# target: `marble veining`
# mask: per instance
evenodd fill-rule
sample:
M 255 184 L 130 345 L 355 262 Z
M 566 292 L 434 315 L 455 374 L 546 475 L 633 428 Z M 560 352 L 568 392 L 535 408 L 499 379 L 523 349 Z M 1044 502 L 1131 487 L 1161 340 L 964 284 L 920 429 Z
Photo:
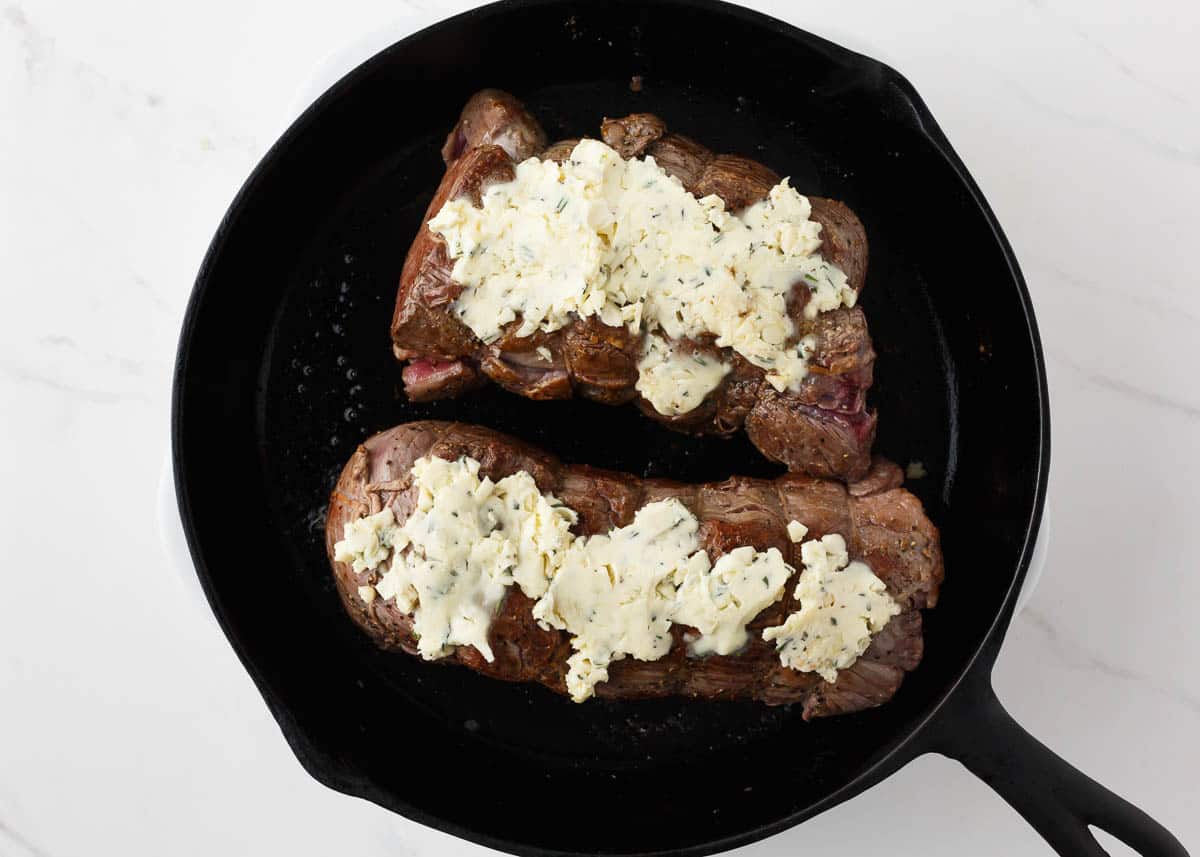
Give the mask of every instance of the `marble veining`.
M 1195 166 L 1200 164 L 1200 149 L 1182 145 L 1149 135 L 1139 127 L 1115 121 L 1108 116 L 1087 114 L 1046 102 L 1033 91 L 1014 81 L 1008 81 L 1008 86 L 1024 103 L 1049 116 L 1068 123 L 1082 130 L 1099 130 L 1108 132 L 1131 141 L 1148 152 Z
M 300 107 L 291 98 L 398 37 L 468 7 L 466 0 L 351 0 L 331 6 L 300 6 L 276 0 L 219 0 L 191 5 L 0 0 L 0 477 L 0 548 L 13 570 L 0 585 L 0 857 L 253 853 L 393 855 L 480 854 L 487 852 L 321 787 L 304 774 L 205 606 L 167 569 L 151 514 L 166 443 L 173 353 L 191 282 L 220 217 L 254 164 Z M 1055 525 L 1043 582 L 1009 631 L 994 677 L 1005 705 L 1039 738 L 1161 819 L 1192 849 L 1200 847 L 1199 791 L 1194 771 L 1200 710 L 1200 636 L 1197 632 L 1200 478 L 1199 290 L 1195 287 L 1194 238 L 1200 231 L 1200 120 L 1196 105 L 1200 4 L 1163 0 L 1150 11 L 1112 0 L 811 4 L 758 0 L 749 4 L 894 65 L 919 89 L 992 204 L 1023 265 L 1046 345 L 1054 427 L 1051 493 Z M 985 786 L 945 758 L 925 756 L 859 798 L 743 851 L 760 857 L 822 851 L 857 855 L 1048 854 L 1041 840 Z
M 1092 48 L 1111 63 L 1123 75 L 1148 90 L 1163 96 L 1183 106 L 1192 106 L 1192 101 L 1172 87 L 1150 78 L 1133 66 L 1125 57 L 1106 42 L 1092 36 L 1076 16 L 1060 14 L 1052 10 L 1047 0 L 1029 0 L 1031 6 L 1037 9 L 1044 19 L 1052 22 L 1083 44 Z
M 1136 302 L 1129 302 L 1130 293 L 1129 286 L 1114 277 L 1097 280 L 1084 279 L 1046 258 L 1038 257 L 1027 260 L 1025 267 L 1028 272 L 1040 269 L 1049 273 L 1058 285 L 1080 290 L 1096 298 L 1118 303 L 1132 311 L 1152 314 L 1160 322 L 1177 325 L 1181 322 L 1200 325 L 1200 316 L 1178 302 L 1156 297 L 1141 290 L 1138 294 Z
M 31 83 L 37 79 L 39 68 L 45 64 L 52 47 L 49 40 L 31 26 L 20 6 L 14 4 L 5 6 L 2 13 L 4 18 L 19 34 L 20 46 L 24 54 L 24 67 Z
M 1116 664 L 1088 649 L 1086 643 L 1072 639 L 1064 639 L 1054 621 L 1044 612 L 1032 607 L 1023 612 L 1022 621 L 1033 628 L 1046 639 L 1046 650 L 1069 668 L 1087 673 L 1092 673 L 1139 686 L 1190 710 L 1193 715 L 1200 716 L 1200 697 L 1185 690 L 1176 685 L 1162 684 L 1145 672 Z
M 1063 352 L 1046 348 L 1049 359 L 1068 368 L 1086 382 L 1113 392 L 1139 403 L 1170 410 L 1178 414 L 1193 418 L 1200 416 L 1200 405 L 1180 401 L 1137 386 L 1125 381 L 1088 368 L 1066 356 Z

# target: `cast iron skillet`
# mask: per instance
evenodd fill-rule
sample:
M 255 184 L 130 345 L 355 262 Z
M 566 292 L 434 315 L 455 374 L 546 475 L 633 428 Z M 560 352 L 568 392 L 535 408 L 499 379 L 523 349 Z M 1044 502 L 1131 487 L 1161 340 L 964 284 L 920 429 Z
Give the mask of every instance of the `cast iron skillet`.
M 202 265 L 184 324 L 174 379 L 173 446 L 178 497 L 191 552 L 211 607 L 303 765 L 321 782 L 467 839 L 519 854 L 706 854 L 763 838 L 850 798 L 926 751 L 956 757 L 1000 792 L 1063 855 L 1103 854 L 1086 825 L 1101 826 L 1148 855 L 1183 855 L 1183 847 L 1149 817 L 1071 768 L 1014 723 L 991 693 L 989 673 L 1012 613 L 1042 510 L 1049 455 L 1048 403 L 1041 349 L 1028 295 L 1011 251 L 985 200 L 911 86 L 890 68 L 769 18 L 712 0 L 599 3 L 511 0 L 458 16 L 397 43 L 344 78 L 298 120 L 264 158 L 233 203 Z M 365 435 L 408 419 L 438 417 L 482 423 L 533 441 L 572 461 L 694 481 L 777 472 L 743 440 L 691 439 L 667 432 L 629 409 L 583 402 L 534 403 L 492 390 L 456 401 L 414 406 L 401 395 L 386 331 L 403 256 L 443 168 L 437 150 L 466 97 L 482 86 L 499 86 L 522 96 L 554 137 L 596 133 L 601 117 L 648 109 L 718 151 L 748 154 L 791 176 L 796 188 L 849 202 L 867 225 L 873 251 L 865 305 L 880 358 L 872 398 L 880 413 L 879 450 L 900 461 L 922 460 L 931 476 L 912 484 L 943 531 L 948 574 L 942 603 L 927 615 L 927 656 L 892 703 L 876 711 L 804 724 L 797 711 L 751 704 L 683 701 L 571 703 L 538 687 L 511 685 L 374 649 L 341 612 L 322 547 L 323 503 L 344 460 Z

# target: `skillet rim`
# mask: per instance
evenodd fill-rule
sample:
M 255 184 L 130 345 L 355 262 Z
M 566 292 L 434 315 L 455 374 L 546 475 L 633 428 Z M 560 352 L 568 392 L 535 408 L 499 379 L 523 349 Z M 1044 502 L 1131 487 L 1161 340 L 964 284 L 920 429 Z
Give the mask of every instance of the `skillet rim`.
M 968 679 L 989 672 L 1011 620 L 1017 594 L 1028 570 L 1046 499 L 1050 458 L 1049 394 L 1043 350 L 1030 295 L 1013 251 L 990 205 L 913 85 L 890 65 L 849 49 L 772 16 L 720 0 L 643 0 L 637 5 L 702 10 L 730 17 L 755 28 L 764 28 L 793 42 L 834 54 L 845 64 L 875 71 L 886 85 L 895 86 L 909 107 L 916 127 L 948 164 L 982 215 L 1004 258 L 1023 316 L 1032 352 L 1038 420 L 1038 462 L 1034 495 L 1015 571 L 984 636 L 945 691 L 928 702 L 924 715 L 886 752 L 824 798 L 766 824 L 698 844 L 636 854 L 698 857 L 743 846 L 790 828 L 866 790 L 930 748 L 930 726 Z M 435 830 L 507 853 L 570 857 L 582 853 L 527 844 L 476 831 L 426 812 L 371 784 L 339 776 L 344 767 L 316 748 L 269 686 L 235 635 L 211 579 L 194 523 L 182 450 L 185 418 L 184 389 L 199 312 L 210 286 L 210 276 L 247 201 L 257 192 L 264 176 L 328 106 L 393 55 L 401 53 L 417 39 L 516 10 L 571 5 L 575 0 L 499 0 L 432 23 L 385 47 L 347 73 L 303 111 L 261 157 L 225 211 L 201 263 L 183 318 L 172 380 L 171 421 L 171 454 L 177 501 L 189 553 L 209 605 L 223 633 L 276 720 L 288 744 L 308 774 L 331 789 L 372 802 Z M 608 2 L 614 6 L 630 6 L 625 2 Z

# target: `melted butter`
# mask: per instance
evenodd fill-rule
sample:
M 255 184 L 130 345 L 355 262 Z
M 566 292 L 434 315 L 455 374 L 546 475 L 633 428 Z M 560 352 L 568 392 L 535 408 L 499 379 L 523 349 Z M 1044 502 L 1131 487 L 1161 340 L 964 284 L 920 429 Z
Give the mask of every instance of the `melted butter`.
M 689 353 L 681 353 L 658 335 L 648 335 L 645 340 L 643 355 L 638 365 L 639 375 L 635 387 L 660 414 L 673 415 L 687 413 L 698 405 L 708 393 L 717 387 L 730 369 L 726 363 L 710 355 Z
M 479 477 L 479 462 L 468 458 L 449 461 L 429 456 L 414 463 L 412 477 L 418 491 L 417 506 L 393 538 L 396 548 L 390 568 L 375 588 L 382 598 L 394 598 L 402 610 L 413 613 L 420 654 L 427 659 L 443 658 L 455 645 L 473 645 L 490 662 L 494 656 L 486 638 L 490 621 L 513 582 L 530 598 L 541 597 L 572 538 L 569 529 L 576 519 L 575 512 L 558 503 L 552 495 L 542 495 L 529 473 L 520 472 L 496 482 Z
M 386 560 L 392 548 L 392 543 L 398 528 L 391 508 L 385 508 L 381 512 L 352 521 L 344 526 L 343 539 L 335 545 L 335 561 L 350 563 L 356 573 L 373 568 Z
M 887 592 L 885 585 L 864 562 L 849 561 L 843 536 L 831 534 L 802 544 L 801 551 L 804 570 L 800 576 L 795 593 L 801 604 L 801 609 L 789 615 L 784 623 L 764 630 L 762 639 L 775 642 L 782 663 L 789 668 L 805 672 L 816 672 L 829 682 L 835 681 L 839 670 L 850 667 L 869 646 L 872 634 L 882 629 L 901 609 Z
M 446 240 L 455 280 L 465 287 L 454 305 L 455 314 L 484 342 L 496 340 L 504 326 L 520 317 L 519 336 L 560 329 L 576 317 L 596 315 L 605 323 L 674 338 L 712 336 L 717 346 L 731 348 L 764 371 L 776 390 L 795 389 L 808 372 L 804 343 L 798 341 L 785 301 L 794 284 L 803 283 L 811 292 L 804 311 L 807 317 L 857 300 L 842 271 L 819 256 L 820 225 L 811 220 L 810 202 L 782 180 L 764 200 L 734 215 L 715 194 L 698 199 L 649 158 L 626 161 L 599 140 L 582 140 L 563 164 L 532 158 L 516 166 L 514 181 L 489 186 L 477 208 L 464 198 L 447 202 L 427 226 Z M 682 365 L 692 357 L 657 347 L 655 337 L 647 337 L 639 369 L 649 377 L 637 386 L 661 413 L 684 413 L 697 406 L 725 374 Z M 661 389 L 682 379 L 690 394 L 686 399 Z
M 548 591 L 534 607 L 533 616 L 544 624 L 570 632 L 575 653 L 568 660 L 567 688 L 573 699 L 580 702 L 592 695 L 595 684 L 608 678 L 608 665 L 629 655 L 646 662 L 658 659 L 670 650 L 672 643 L 670 628 L 677 607 L 674 580 L 677 574 L 702 573 L 709 568 L 707 553 L 698 550 L 698 521 L 682 503 L 674 498 L 648 504 L 637 512 L 632 523 L 604 534 L 578 539 L 568 551 Z
M 765 552 L 756 552 L 753 547 L 743 546 L 721 556 L 711 570 L 703 573 L 688 573 L 683 579 L 677 594 L 676 621 L 694 627 L 702 633 L 688 645 L 692 655 L 730 655 L 742 648 L 750 639 L 746 625 L 765 608 L 780 600 L 787 580 L 795 570 L 785 563 L 779 549 L 772 548 Z
M 487 632 L 509 586 L 516 585 L 535 602 L 531 612 L 540 624 L 569 632 L 574 652 L 568 660 L 567 689 L 577 703 L 591 697 L 597 684 L 608 679 L 610 665 L 626 657 L 653 662 L 672 649 L 672 624 L 689 625 L 700 633 L 687 635 L 690 656 L 733 654 L 749 642 L 748 624 L 767 607 L 781 599 L 794 570 L 775 547 L 763 553 L 744 545 L 722 555 L 714 565 L 698 541 L 699 520 L 675 497 L 641 507 L 629 525 L 584 538 L 569 532 L 578 515 L 550 494 L 542 494 L 529 474 L 523 471 L 496 482 L 479 475 L 480 462 L 466 457 L 453 461 L 428 456 L 414 463 L 411 479 L 417 490 L 416 507 L 401 526 L 389 510 L 345 524 L 343 540 L 335 544 L 335 558 L 361 571 L 390 565 L 374 587 L 361 587 L 358 595 L 368 603 L 379 597 L 412 614 L 420 654 L 429 660 L 444 657 L 459 645 L 475 646 L 489 662 L 494 658 Z M 849 563 L 842 536 L 830 535 L 801 544 L 804 569 L 795 592 L 802 606 L 781 625 L 764 630 L 763 639 L 775 640 L 785 667 L 818 672 L 830 682 L 864 651 L 875 633 L 899 610 L 880 580 L 861 562 Z M 802 541 L 808 529 L 795 520 L 787 526 L 790 538 Z

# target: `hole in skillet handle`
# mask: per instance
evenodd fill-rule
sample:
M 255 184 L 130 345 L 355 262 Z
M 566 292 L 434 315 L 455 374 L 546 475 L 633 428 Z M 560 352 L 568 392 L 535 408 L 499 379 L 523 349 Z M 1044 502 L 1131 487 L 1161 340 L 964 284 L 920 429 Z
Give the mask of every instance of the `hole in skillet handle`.
M 1068 857 L 1109 857 L 1092 830 L 1108 832 L 1144 857 L 1188 857 L 1188 853 L 1175 836 L 1141 810 L 1071 766 L 1021 727 L 1002 706 L 991 685 L 989 668 L 969 677 L 944 707 L 931 732 L 935 736 L 930 749 L 960 762 L 999 794 L 1042 835 L 1058 854 Z

